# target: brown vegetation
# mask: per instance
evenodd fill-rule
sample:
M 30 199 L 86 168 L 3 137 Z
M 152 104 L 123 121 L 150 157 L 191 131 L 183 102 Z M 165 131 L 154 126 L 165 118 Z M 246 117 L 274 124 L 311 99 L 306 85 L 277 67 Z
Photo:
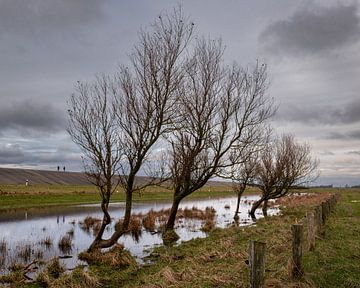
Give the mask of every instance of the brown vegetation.
M 72 237 L 70 235 L 66 234 L 59 240 L 58 246 L 61 252 L 65 254 L 67 254 L 71 252 L 72 250 Z
M 100 250 L 96 250 L 92 252 L 83 252 L 78 255 L 78 259 L 85 261 L 90 264 L 104 264 L 109 265 L 113 267 L 124 267 L 132 265 L 136 265 L 136 261 L 134 259 L 127 250 L 125 250 L 123 246 L 119 244 L 117 244 L 108 251 L 106 252 L 101 252 Z

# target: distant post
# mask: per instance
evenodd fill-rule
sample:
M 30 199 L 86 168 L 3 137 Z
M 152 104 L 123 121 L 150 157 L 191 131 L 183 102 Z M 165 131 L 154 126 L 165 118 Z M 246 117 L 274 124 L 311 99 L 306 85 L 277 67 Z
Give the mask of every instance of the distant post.
M 303 229 L 303 225 L 299 224 L 294 224 L 292 227 L 292 234 L 293 238 L 292 247 L 292 264 L 293 262 L 291 274 L 293 278 L 298 279 L 302 277 L 303 276 L 303 272 L 301 263 L 302 253 L 302 249 Z
M 307 223 L 307 231 L 308 247 L 309 251 L 313 251 L 315 248 L 315 224 L 314 213 L 312 212 L 308 212 L 306 213 Z
M 254 241 L 250 241 L 249 246 L 249 256 L 250 284 L 249 288 L 260 288 L 264 287 L 265 262 L 265 256 L 266 244 L 262 242 Z

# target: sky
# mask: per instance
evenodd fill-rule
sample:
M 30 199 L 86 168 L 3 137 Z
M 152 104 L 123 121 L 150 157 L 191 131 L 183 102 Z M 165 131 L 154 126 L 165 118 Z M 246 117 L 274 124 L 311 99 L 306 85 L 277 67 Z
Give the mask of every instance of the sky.
M 179 4 L 194 23 L 198 34 L 215 38 L 221 37 L 226 47 L 224 58 L 229 63 L 235 61 L 243 66 L 252 65 L 258 60 L 267 64 L 270 84 L 267 93 L 274 98 L 279 108 L 272 121 L 276 133 L 292 133 L 299 142 L 311 144 L 314 157 L 318 157 L 320 174 L 316 184 L 353 185 L 360 184 L 360 75 L 360 1 L 308 0 L 304 1 L 274 0 L 186 0 L 180 1 L 158 0 L 75 0 L 0 0 L 0 167 L 16 167 L 55 170 L 58 165 L 72 171 L 82 171 L 81 152 L 66 132 L 67 122 L 67 101 L 73 92 L 77 81 L 93 81 L 96 74 L 113 73 L 120 63 L 126 63 L 128 55 L 137 39 L 139 30 L 146 27 L 161 13 L 171 10 Z

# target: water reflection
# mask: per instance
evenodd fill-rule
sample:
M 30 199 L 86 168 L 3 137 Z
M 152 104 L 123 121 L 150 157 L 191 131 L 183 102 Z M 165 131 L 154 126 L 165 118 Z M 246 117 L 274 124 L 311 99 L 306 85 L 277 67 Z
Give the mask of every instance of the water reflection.
M 94 237 L 91 229 L 83 225 L 85 217 L 102 218 L 102 213 L 99 205 L 78 205 L 69 207 L 53 207 L 41 209 L 11 210 L 0 212 L 0 274 L 4 274 L 12 263 L 21 262 L 25 264 L 37 257 L 43 259 L 49 259 L 60 255 L 63 262 L 69 270 L 80 263 L 76 255 L 87 248 L 91 243 Z M 203 210 L 207 207 L 213 207 L 216 211 L 215 222 L 217 227 L 225 227 L 233 222 L 233 218 L 236 205 L 236 197 L 228 197 L 226 198 L 211 198 L 203 200 L 189 200 L 182 203 L 179 208 L 189 208 L 196 207 Z M 147 231 L 143 228 L 137 240 L 129 234 L 121 237 L 119 241 L 137 258 L 138 262 L 143 263 L 145 256 L 149 255 L 152 248 L 158 245 L 162 245 L 162 239 L 160 234 Z M 199 220 L 182 218 L 176 222 L 176 231 L 180 238 L 178 243 L 198 237 L 206 237 L 206 233 L 200 229 L 203 222 Z M 155 211 L 172 207 L 170 202 L 155 202 L 151 203 L 133 203 L 133 214 L 146 214 L 151 208 Z M 248 225 L 253 223 L 248 214 L 251 205 L 259 196 L 244 196 L 241 204 L 239 225 Z M 124 215 L 124 203 L 113 203 L 110 207 L 110 215 L 116 219 Z M 106 230 L 104 234 L 105 238 L 110 236 L 114 230 L 115 220 Z M 277 209 L 269 209 L 269 215 L 277 213 Z M 256 216 L 262 217 L 260 210 Z

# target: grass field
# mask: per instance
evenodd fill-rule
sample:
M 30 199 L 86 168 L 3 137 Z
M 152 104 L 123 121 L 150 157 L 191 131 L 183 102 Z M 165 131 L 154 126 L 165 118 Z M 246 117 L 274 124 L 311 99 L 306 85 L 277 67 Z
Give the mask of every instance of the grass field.
M 28 186 L 22 185 L 0 185 L 0 210 L 6 209 L 42 207 L 54 205 L 65 205 L 100 203 L 100 198 L 99 194 L 94 186 L 51 185 L 32 185 Z M 133 198 L 136 202 L 144 201 L 165 200 L 171 200 L 173 196 L 172 191 L 161 187 L 149 187 L 140 193 L 134 193 Z M 189 196 L 189 198 L 205 198 L 211 196 L 229 196 L 234 195 L 229 184 L 229 186 L 206 186 Z M 111 196 L 111 201 L 116 202 L 125 200 L 125 194 L 120 188 Z M 249 188 L 246 193 L 255 193 L 258 191 L 254 188 Z

